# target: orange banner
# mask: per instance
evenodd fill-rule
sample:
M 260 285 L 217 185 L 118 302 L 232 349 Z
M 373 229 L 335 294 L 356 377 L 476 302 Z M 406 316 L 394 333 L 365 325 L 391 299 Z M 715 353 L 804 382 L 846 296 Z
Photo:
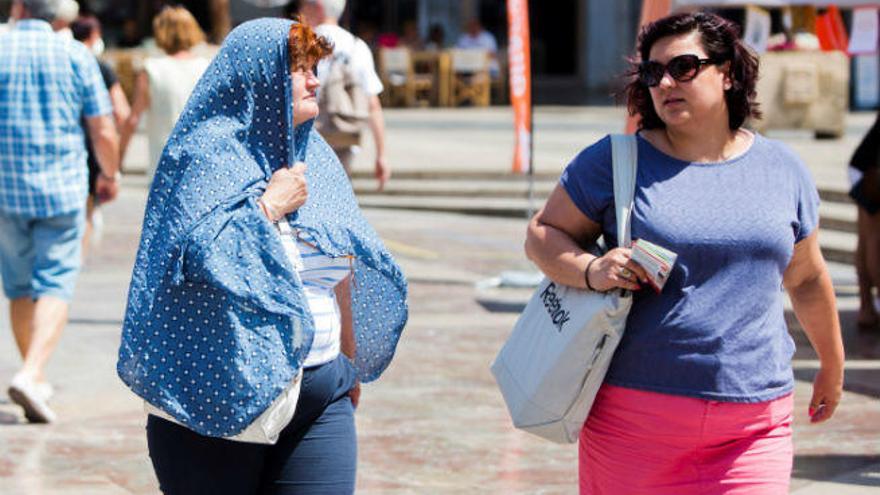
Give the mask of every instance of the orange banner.
M 522 173 L 531 167 L 531 142 L 532 138 L 530 45 L 529 36 L 528 0 L 507 0 L 507 6 L 509 29 L 509 42 L 508 51 L 509 63 L 510 99 L 514 112 L 515 126 L 515 145 L 513 167 L 513 173 Z

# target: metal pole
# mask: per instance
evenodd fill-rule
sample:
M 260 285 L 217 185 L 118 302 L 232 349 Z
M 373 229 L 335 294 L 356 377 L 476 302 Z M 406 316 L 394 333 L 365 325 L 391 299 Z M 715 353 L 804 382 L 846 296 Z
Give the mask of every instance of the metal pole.
M 517 26 L 515 30 L 511 21 L 528 23 L 528 1 L 509 0 L 508 9 L 513 2 L 518 10 L 526 10 L 515 18 L 508 10 L 509 27 L 511 31 L 511 40 L 516 40 L 517 56 L 511 58 L 510 69 L 512 75 L 514 63 L 528 63 L 528 69 L 517 72 L 515 81 L 511 76 L 511 102 L 514 108 L 516 143 L 514 170 L 518 175 L 522 173 L 523 155 L 528 154 L 527 187 L 527 222 L 534 214 L 534 131 L 534 101 L 532 79 L 533 70 L 530 58 L 528 37 L 522 35 L 525 31 L 522 26 Z M 528 269 L 515 271 L 504 271 L 498 276 L 477 283 L 477 289 L 482 290 L 497 288 L 530 288 L 538 286 L 544 276 L 530 265 Z M 521 122 L 524 107 L 528 107 L 528 130 Z M 523 100 L 526 96 L 519 91 L 527 91 L 528 101 Z M 528 143 L 521 142 L 528 138 Z M 519 90 L 514 90 L 515 85 Z
M 530 72 L 531 89 L 529 97 L 530 116 L 529 127 L 529 152 L 528 175 L 528 194 L 527 219 L 530 220 L 535 213 L 534 194 L 535 179 L 534 176 L 534 142 L 535 138 L 534 129 L 534 121 L 535 117 L 534 110 L 534 98 L 533 71 L 530 64 L 529 72 Z

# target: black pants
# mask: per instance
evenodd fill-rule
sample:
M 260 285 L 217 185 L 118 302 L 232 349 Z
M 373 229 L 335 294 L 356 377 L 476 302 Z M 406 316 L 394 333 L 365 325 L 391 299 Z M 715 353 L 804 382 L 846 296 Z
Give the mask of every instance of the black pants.
M 297 410 L 291 422 L 282 432 L 276 445 L 268 445 L 240 442 L 201 436 L 184 427 L 150 414 L 146 428 L 150 456 L 162 491 L 167 495 L 227 494 L 232 495 L 261 494 L 324 494 L 341 495 L 354 493 L 357 456 L 356 436 L 352 404 L 347 394 L 355 382 L 355 370 L 346 358 L 341 356 L 333 362 L 305 370 Z

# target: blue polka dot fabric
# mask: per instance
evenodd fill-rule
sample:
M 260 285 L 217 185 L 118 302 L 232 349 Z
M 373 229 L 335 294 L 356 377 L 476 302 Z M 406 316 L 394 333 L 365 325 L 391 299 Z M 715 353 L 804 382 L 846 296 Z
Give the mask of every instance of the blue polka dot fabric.
M 274 170 L 300 160 L 307 164 L 308 201 L 286 220 L 295 228 L 309 232 L 322 252 L 332 257 L 353 255 L 352 309 L 357 343 L 356 365 L 362 382 L 375 380 L 389 364 L 408 316 L 406 282 L 401 271 L 359 209 L 350 184 L 335 154 L 308 121 L 294 129 L 287 42 L 291 21 L 265 18 L 240 25 L 228 37 L 193 92 L 163 151 L 147 202 L 141 240 L 130 286 L 117 367 L 120 378 L 138 395 L 199 434 L 224 438 L 239 433 L 264 411 L 298 373 L 311 345 L 314 327 L 301 284 L 285 254 L 275 227 L 265 219 L 256 202 Z

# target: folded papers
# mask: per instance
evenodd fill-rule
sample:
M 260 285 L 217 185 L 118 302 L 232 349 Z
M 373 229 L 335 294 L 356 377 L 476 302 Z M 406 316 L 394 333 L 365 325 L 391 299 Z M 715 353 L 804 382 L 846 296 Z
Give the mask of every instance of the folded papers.
M 647 273 L 650 283 L 657 293 L 661 292 L 675 263 L 677 258 L 677 254 L 669 250 L 639 238 L 632 243 L 632 260 L 644 268 Z

